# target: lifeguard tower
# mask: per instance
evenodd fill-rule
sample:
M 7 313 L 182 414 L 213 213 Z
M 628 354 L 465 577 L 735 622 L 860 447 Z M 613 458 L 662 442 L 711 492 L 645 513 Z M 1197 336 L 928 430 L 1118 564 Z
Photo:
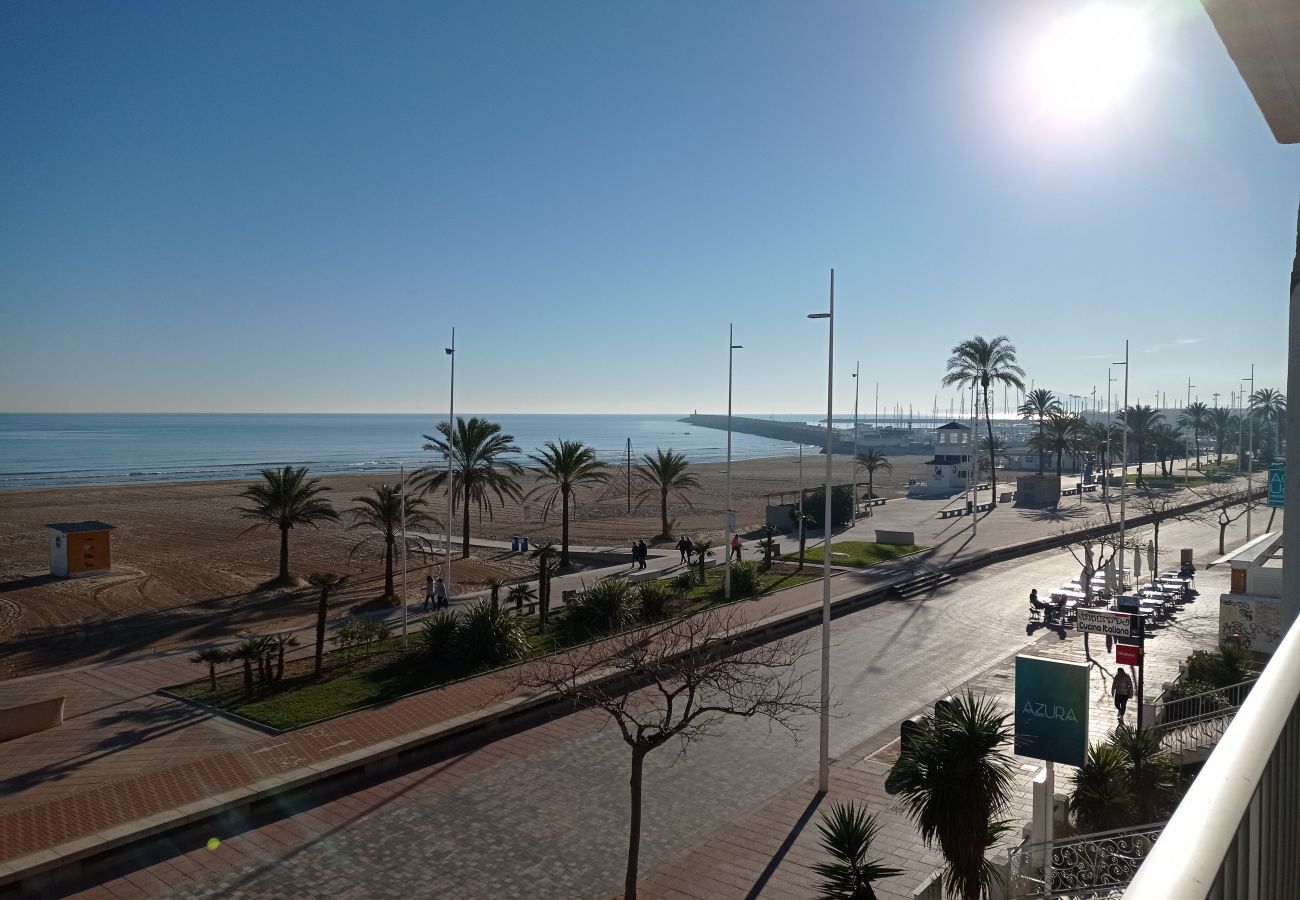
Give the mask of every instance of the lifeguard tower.
M 966 490 L 971 476 L 972 454 L 972 432 L 969 427 L 954 421 L 936 428 L 935 439 L 935 456 L 925 464 L 929 467 L 925 484 L 909 487 L 909 495 L 923 497 L 948 497 Z
M 51 531 L 49 545 L 51 575 L 62 577 L 80 577 L 108 573 L 111 569 L 110 536 L 113 525 L 98 521 L 83 521 L 68 523 L 53 523 L 46 526 Z

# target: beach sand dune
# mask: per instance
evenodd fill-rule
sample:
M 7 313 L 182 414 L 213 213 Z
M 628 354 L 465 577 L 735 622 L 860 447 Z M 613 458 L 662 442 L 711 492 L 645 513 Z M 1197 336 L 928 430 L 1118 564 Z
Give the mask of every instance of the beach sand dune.
M 312 615 L 314 595 L 307 589 L 289 591 L 263 587 L 276 574 L 278 538 L 274 529 L 253 529 L 233 511 L 245 481 L 201 482 L 30 490 L 0 493 L 0 678 L 148 649 L 190 644 L 305 624 Z M 333 601 L 336 613 L 382 594 L 382 563 L 374 552 L 348 556 L 358 536 L 331 524 L 318 529 L 295 529 L 291 534 L 291 569 L 298 574 L 329 570 L 349 575 L 352 583 Z M 597 487 L 578 491 L 570 531 L 573 544 L 623 547 L 636 538 L 650 541 L 659 530 L 659 501 L 652 497 L 628 514 L 626 491 Z M 113 574 L 76 580 L 49 579 L 46 522 L 98 519 L 113 523 Z M 739 531 L 750 532 L 762 526 L 768 496 L 784 490 L 792 501 L 799 478 L 796 458 L 735 461 L 732 486 Z M 678 521 L 677 532 L 720 540 L 726 510 L 725 463 L 693 465 L 702 489 L 691 493 L 692 509 L 671 498 L 669 517 Z M 542 497 L 522 503 L 507 502 L 491 520 L 472 514 L 471 536 L 504 539 L 519 533 L 535 541 L 560 536 L 559 511 L 541 522 Z M 456 588 L 474 589 L 488 576 L 519 577 L 532 568 L 525 558 L 484 550 L 456 567 Z M 345 511 L 371 484 L 396 480 L 395 473 L 323 477 L 337 508 Z M 899 496 L 908 477 L 923 477 L 923 457 L 894 459 L 895 472 L 877 480 L 877 494 Z M 804 459 L 804 481 L 810 488 L 824 479 L 824 456 L 809 452 Z M 412 557 L 409 575 L 410 595 L 418 600 L 427 570 Z M 835 481 L 848 483 L 851 474 L 848 457 L 834 457 Z M 431 511 L 445 518 L 445 497 L 430 497 Z

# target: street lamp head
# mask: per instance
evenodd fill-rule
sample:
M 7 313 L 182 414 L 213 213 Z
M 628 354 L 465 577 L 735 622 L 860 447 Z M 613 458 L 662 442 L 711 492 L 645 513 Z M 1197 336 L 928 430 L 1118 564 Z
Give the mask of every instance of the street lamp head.
M 730 349 L 743 349 L 743 345 L 738 345 L 732 344 L 731 346 L 730 344 Z
M 808 314 L 806 318 L 813 319 L 827 319 L 831 317 L 831 313 L 828 312 L 824 313 L 818 313 Z
M 455 351 L 453 348 L 445 348 L 445 353 L 448 355 L 454 355 Z

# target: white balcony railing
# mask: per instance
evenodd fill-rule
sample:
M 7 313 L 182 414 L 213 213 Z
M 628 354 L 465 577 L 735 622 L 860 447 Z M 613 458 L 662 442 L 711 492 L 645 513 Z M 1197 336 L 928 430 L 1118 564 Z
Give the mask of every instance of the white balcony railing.
M 1236 900 L 1297 897 L 1300 890 L 1300 632 L 1300 627 L 1292 627 L 1256 682 L 1124 894 L 1126 900 Z

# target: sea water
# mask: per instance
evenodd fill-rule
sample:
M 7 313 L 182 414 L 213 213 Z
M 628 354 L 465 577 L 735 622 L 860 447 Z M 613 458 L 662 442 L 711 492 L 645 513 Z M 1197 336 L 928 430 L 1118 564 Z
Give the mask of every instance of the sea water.
M 314 474 L 355 473 L 427 466 L 439 458 L 433 451 L 423 451 L 424 435 L 434 433 L 440 419 L 427 415 L 373 414 L 23 414 L 0 414 L 0 489 L 246 478 L 263 468 L 286 465 L 308 466 Z M 597 415 L 487 414 L 483 417 L 499 424 L 522 450 L 516 461 L 528 464 L 523 454 L 534 453 L 545 441 L 578 440 L 595 447 L 601 459 L 614 464 L 624 457 L 630 437 L 634 463 L 641 454 L 671 448 L 696 463 L 726 460 L 726 431 L 688 425 L 674 415 Z M 733 458 L 741 459 L 797 454 L 795 444 L 733 432 Z M 816 415 L 775 417 L 784 421 L 816 421 Z

